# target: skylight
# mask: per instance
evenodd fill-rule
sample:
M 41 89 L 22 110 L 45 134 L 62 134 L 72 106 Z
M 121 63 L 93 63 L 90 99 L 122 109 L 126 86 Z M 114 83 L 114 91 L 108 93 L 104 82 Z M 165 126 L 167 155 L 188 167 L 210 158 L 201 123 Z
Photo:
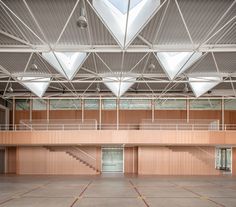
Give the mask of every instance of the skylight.
M 128 10 L 128 2 L 129 4 L 128 0 L 108 0 L 114 7 L 118 9 L 121 13 L 126 14 Z M 144 0 L 131 0 L 130 3 L 130 10 L 134 8 L 138 4 L 142 1 Z
M 129 76 L 121 77 L 111 76 L 107 76 L 102 78 L 104 83 L 113 93 L 115 95 L 118 97 L 122 96 L 131 86 L 135 83 L 136 79 L 135 77 L 127 77 Z
M 96 10 L 120 45 L 121 47 L 125 47 L 137 36 L 138 32 L 146 22 L 152 15 L 160 5 L 160 0 L 130 0 L 129 12 L 128 9 L 129 0 L 93 0 L 93 5 Z M 127 29 L 127 34 L 125 33 Z
M 42 98 L 48 87 L 50 83 L 50 77 L 46 77 L 34 76 L 36 77 L 30 76 L 16 76 L 16 78 L 20 83 L 21 84 L 32 92 L 37 96 L 41 98 Z
M 189 77 L 189 83 L 196 97 L 199 97 L 206 93 L 206 92 L 210 90 L 220 83 L 222 80 L 222 78 L 218 76 L 201 77 L 199 76 L 197 77 Z
M 169 78 L 169 79 L 173 80 L 174 78 L 182 73 L 187 69 L 202 56 L 202 53 L 200 52 L 157 52 L 157 57 L 159 61 Z
M 66 78 L 69 80 L 72 80 L 86 59 L 87 55 L 86 53 L 80 52 L 50 52 L 48 53 L 42 53 L 42 55 L 56 70 Z

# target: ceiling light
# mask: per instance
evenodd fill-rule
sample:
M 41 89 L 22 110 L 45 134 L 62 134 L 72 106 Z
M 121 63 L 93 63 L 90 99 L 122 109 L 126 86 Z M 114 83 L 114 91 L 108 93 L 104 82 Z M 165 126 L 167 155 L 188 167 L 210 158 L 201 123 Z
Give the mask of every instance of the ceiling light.
M 13 93 L 14 91 L 12 87 L 12 86 L 11 82 L 10 85 L 8 89 L 9 94 L 10 93 Z
M 32 64 L 30 69 L 33 70 L 38 70 L 38 66 L 34 63 Z
M 101 90 L 99 84 L 97 84 L 96 91 L 98 94 Z
M 80 15 L 77 21 L 78 22 L 76 22 L 78 27 L 83 29 L 87 28 L 88 25 L 85 13 L 85 10 L 82 6 L 80 10 Z
M 154 71 L 156 67 L 152 62 L 150 65 L 149 63 L 148 70 L 150 71 Z
M 183 89 L 183 93 L 188 93 L 189 90 L 188 85 L 186 82 L 185 85 Z

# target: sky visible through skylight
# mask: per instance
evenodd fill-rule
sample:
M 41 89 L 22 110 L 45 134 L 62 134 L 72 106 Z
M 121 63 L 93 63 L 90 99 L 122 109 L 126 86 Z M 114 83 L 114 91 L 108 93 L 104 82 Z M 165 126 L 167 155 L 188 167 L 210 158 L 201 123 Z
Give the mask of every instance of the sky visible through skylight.
M 122 13 L 125 14 L 127 13 L 129 0 L 107 0 Z M 136 6 L 142 1 L 144 0 L 130 0 L 130 10 L 134 8 Z

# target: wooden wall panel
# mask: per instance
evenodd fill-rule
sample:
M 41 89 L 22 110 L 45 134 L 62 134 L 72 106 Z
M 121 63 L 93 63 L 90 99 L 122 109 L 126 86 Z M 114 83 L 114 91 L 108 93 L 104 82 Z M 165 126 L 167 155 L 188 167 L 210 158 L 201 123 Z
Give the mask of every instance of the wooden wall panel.
M 152 118 L 152 114 L 151 110 L 120 110 L 119 113 L 119 123 L 122 124 L 137 124 L 141 123 L 142 119 L 150 119 Z
M 28 110 L 18 110 L 20 111 L 15 111 L 15 124 L 19 124 L 20 122 L 20 120 L 29 120 L 30 118 L 30 111 Z
M 155 119 L 187 119 L 187 114 L 186 110 L 155 110 L 154 117 L 155 115 Z
M 137 173 L 138 171 L 138 148 L 136 147 L 125 147 L 124 150 L 124 172 L 127 173 Z
M 102 120 L 102 123 L 105 124 L 116 124 L 117 122 L 117 111 L 115 110 L 102 110 L 102 118 L 101 116 Z
M 220 175 L 220 171 L 215 169 L 215 147 L 139 147 L 138 152 L 138 173 L 145 175 L 149 174 L 162 175 Z
M 84 113 L 84 119 L 93 119 L 97 120 L 97 124 L 99 121 L 99 110 L 85 110 Z
M 64 151 L 51 151 L 43 147 L 18 147 L 18 174 L 98 174 L 98 173 L 84 164 L 74 158 L 68 154 Z M 80 148 L 89 152 L 94 152 L 91 154 L 96 155 L 97 151 L 96 147 L 84 148 Z
M 82 119 L 82 111 L 80 110 L 51 110 L 49 113 L 49 119 Z
M 233 147 L 232 150 L 232 175 L 236 176 L 236 147 Z
M 231 110 L 225 110 L 224 114 L 225 112 L 225 124 L 236 124 L 236 110 L 232 111 L 234 110 L 229 111 Z
M 41 119 L 46 120 L 47 118 L 47 111 L 45 110 L 33 110 L 32 113 L 32 117 L 33 121 L 35 119 Z
M 210 111 L 206 110 L 190 110 L 190 119 L 207 119 L 220 120 L 221 123 L 221 116 L 222 118 L 221 110 L 208 110 Z
M 15 174 L 17 171 L 17 148 L 15 147 L 8 147 L 7 150 L 7 173 L 11 174 Z

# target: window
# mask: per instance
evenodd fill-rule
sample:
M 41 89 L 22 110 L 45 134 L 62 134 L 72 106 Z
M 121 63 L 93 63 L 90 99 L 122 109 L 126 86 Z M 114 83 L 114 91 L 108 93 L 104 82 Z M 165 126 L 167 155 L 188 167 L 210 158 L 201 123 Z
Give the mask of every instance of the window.
M 116 100 L 114 99 L 106 99 L 102 100 L 103 105 L 102 103 L 102 109 L 107 110 L 116 110 Z
M 42 99 L 33 99 L 32 102 L 33 100 L 33 104 L 32 109 L 35 110 L 46 110 L 47 108 L 47 101 Z
M 197 99 L 195 100 L 191 100 L 190 103 L 190 110 L 221 110 L 221 100 L 213 99 Z
M 224 101 L 224 106 L 225 110 L 236 110 L 236 99 L 228 99 Z
M 84 102 L 84 109 L 87 110 L 98 110 L 99 108 L 99 100 L 95 99 L 85 99 Z
M 184 99 L 163 99 L 159 100 L 155 100 L 155 110 L 186 110 L 186 100 Z
M 141 100 L 143 99 L 132 99 L 134 100 L 128 99 L 130 100 L 121 99 L 120 102 L 120 109 L 135 109 L 144 110 L 148 109 L 151 110 L 151 100 L 145 99 Z
M 50 101 L 50 110 L 74 110 L 81 109 L 81 100 L 77 99 L 53 99 L 51 100 Z
M 30 110 L 30 99 L 17 99 L 16 98 L 15 103 L 16 110 Z

